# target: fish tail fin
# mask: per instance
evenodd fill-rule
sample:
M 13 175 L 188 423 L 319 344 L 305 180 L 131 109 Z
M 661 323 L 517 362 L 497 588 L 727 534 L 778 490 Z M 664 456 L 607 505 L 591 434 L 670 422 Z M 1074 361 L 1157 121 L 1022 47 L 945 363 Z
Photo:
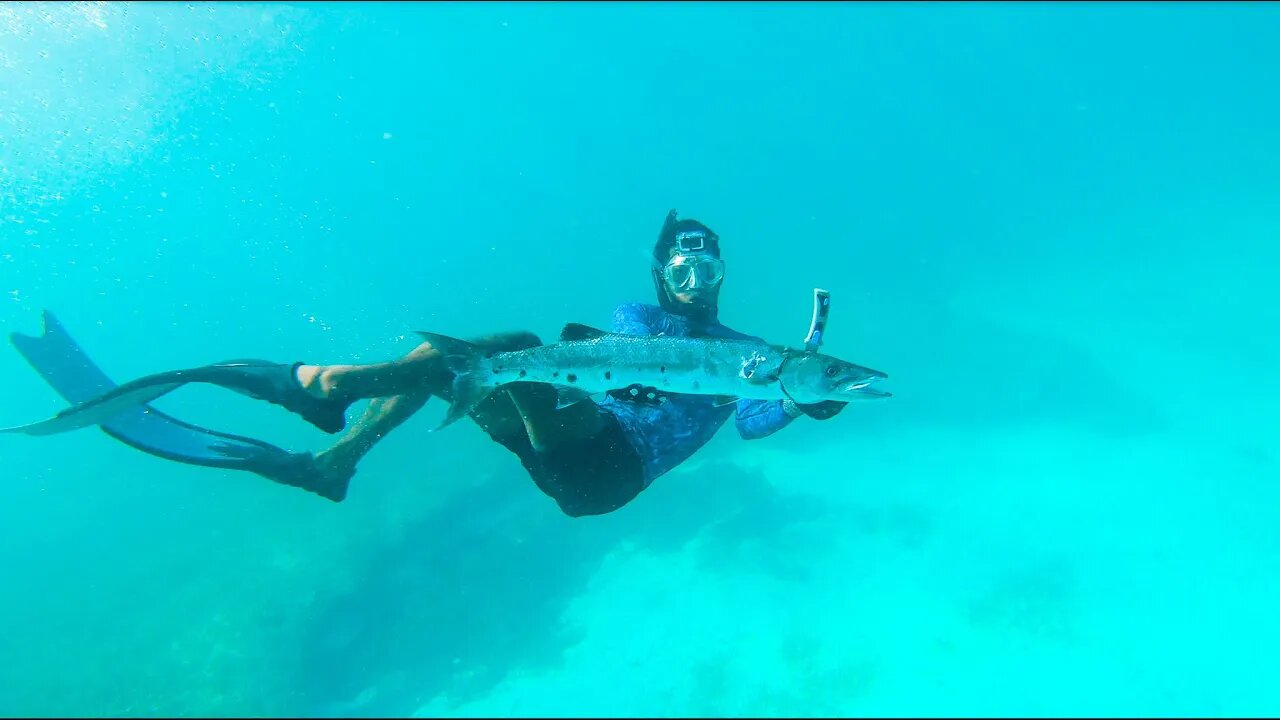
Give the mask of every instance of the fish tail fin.
M 436 430 L 446 427 L 474 410 L 496 387 L 486 382 L 488 363 L 483 350 L 474 344 L 448 336 L 422 331 L 417 332 L 421 336 L 441 353 L 445 364 L 454 375 L 452 390 L 452 403 L 445 417 Z

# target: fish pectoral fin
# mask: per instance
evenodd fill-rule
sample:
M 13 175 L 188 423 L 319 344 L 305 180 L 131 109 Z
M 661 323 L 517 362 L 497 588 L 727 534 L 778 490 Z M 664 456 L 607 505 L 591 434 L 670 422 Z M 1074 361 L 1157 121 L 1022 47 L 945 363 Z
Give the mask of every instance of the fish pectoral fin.
M 590 340 L 606 336 L 611 334 L 605 331 L 582 324 L 576 323 L 568 323 L 563 328 L 560 335 L 560 341 L 567 341 Z
M 592 398 L 592 393 L 577 387 L 562 385 L 555 385 L 557 396 L 557 410 L 570 406 L 582 401 Z
M 721 407 L 733 404 L 737 402 L 739 398 L 735 396 L 730 396 L 725 395 L 721 396 L 715 396 L 713 405 L 716 407 Z

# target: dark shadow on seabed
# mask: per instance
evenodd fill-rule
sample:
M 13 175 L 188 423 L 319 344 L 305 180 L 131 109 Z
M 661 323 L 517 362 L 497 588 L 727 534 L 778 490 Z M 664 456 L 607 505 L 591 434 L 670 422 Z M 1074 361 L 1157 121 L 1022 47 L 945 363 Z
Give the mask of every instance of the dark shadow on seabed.
M 517 467 L 460 492 L 447 505 L 413 522 L 400 541 L 375 555 L 365 567 L 352 570 L 354 592 L 329 599 L 305 624 L 306 644 L 298 649 L 296 686 L 304 713 L 379 715 L 405 715 L 444 691 L 457 703 L 478 697 L 496 685 L 511 669 L 554 665 L 576 638 L 559 621 L 566 606 L 584 588 L 605 557 L 621 543 L 658 552 L 675 551 L 699 537 L 699 559 L 720 564 L 753 563 L 783 575 L 806 571 L 786 559 L 788 548 L 805 541 L 806 525 L 827 511 L 818 501 L 781 495 L 758 470 L 745 470 L 728 461 L 711 461 L 700 472 L 680 476 L 679 503 L 638 501 L 608 516 L 574 519 L 563 516 L 548 497 L 512 490 L 514 484 L 530 482 Z

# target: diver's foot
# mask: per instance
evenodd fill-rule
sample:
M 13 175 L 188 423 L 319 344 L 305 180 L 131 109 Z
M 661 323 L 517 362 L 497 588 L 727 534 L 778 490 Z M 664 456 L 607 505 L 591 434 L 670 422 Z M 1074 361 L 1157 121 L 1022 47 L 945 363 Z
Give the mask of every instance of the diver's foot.
M 329 365 L 325 366 L 317 365 L 297 364 L 295 368 L 296 380 L 307 393 L 318 399 L 332 399 L 341 394 L 338 388 L 339 378 L 346 372 L 357 368 L 352 365 Z
M 342 501 L 346 496 L 350 482 L 355 473 L 355 467 L 332 463 L 327 461 L 327 454 L 322 452 L 315 457 L 315 464 L 317 472 L 314 479 L 312 491 L 336 502 Z
M 320 462 L 318 458 L 310 453 L 289 453 L 271 457 L 271 462 L 259 462 L 253 471 L 278 483 L 309 491 L 334 502 L 340 502 L 345 499 L 352 473 L 344 475 L 333 471 Z
M 280 364 L 257 360 L 244 360 L 218 364 L 206 369 L 218 374 L 216 382 L 239 392 L 280 406 L 299 415 L 314 426 L 330 434 L 340 432 L 346 425 L 345 411 L 352 401 L 339 398 L 318 397 L 305 389 L 299 379 L 297 371 L 304 363 Z
M 341 446 L 337 446 L 317 453 L 314 460 L 317 474 L 322 477 L 325 485 L 336 488 L 340 487 L 344 496 L 351 478 L 355 475 L 358 458 L 354 458 L 342 451 Z

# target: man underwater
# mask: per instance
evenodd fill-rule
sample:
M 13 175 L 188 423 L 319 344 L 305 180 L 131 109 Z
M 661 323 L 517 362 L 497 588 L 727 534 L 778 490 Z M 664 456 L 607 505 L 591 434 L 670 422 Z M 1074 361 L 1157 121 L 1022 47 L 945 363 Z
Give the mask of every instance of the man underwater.
M 614 512 L 706 444 L 733 413 L 739 436 L 749 440 L 769 436 L 803 415 L 825 421 L 840 412 L 847 403 L 833 400 L 804 406 L 791 400 L 740 400 L 726 405 L 712 396 L 671 394 L 656 401 L 620 390 L 608 392 L 600 402 L 589 400 L 558 408 L 557 390 L 549 384 L 520 382 L 502 386 L 468 414 L 493 439 L 514 453 L 537 485 L 570 517 Z M 382 438 L 423 407 L 432 394 L 452 403 L 453 374 L 440 351 L 427 341 L 396 361 L 365 365 L 320 365 L 238 361 L 144 377 L 121 387 L 156 387 L 155 397 L 180 384 L 195 381 L 215 384 L 285 407 L 326 432 L 335 433 L 346 427 L 345 410 L 357 400 L 372 399 L 362 417 L 331 447 L 319 453 L 290 453 L 257 440 L 200 429 L 150 409 L 132 408 L 101 424 L 107 433 L 144 451 L 181 462 L 248 470 L 340 503 L 345 498 L 359 461 Z M 652 277 L 659 304 L 624 303 L 614 311 L 613 333 L 760 340 L 727 328 L 718 322 L 718 298 L 725 274 L 718 235 L 700 221 L 678 218 L 675 210 L 669 211 L 653 250 Z M 41 339 L 14 335 L 14 344 L 60 393 L 72 403 L 95 402 L 114 386 L 57 327 Z M 516 332 L 470 340 L 486 352 L 519 350 L 543 344 L 533 333 Z

